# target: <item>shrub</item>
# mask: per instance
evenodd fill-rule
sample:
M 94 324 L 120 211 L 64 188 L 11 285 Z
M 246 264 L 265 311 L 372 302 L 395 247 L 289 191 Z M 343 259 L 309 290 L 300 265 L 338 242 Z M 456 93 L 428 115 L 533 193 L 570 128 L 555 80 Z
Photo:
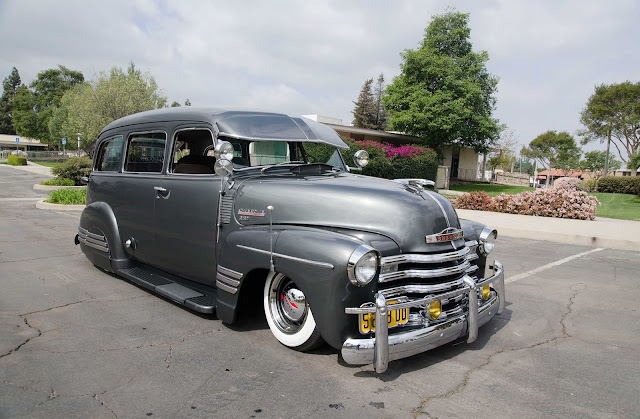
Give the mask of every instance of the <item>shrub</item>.
M 40 183 L 43 185 L 56 186 L 74 186 L 75 182 L 71 179 L 64 178 L 60 177 L 54 177 L 56 178 L 49 179 Z
M 554 188 L 564 190 L 570 191 L 571 190 L 575 190 L 579 189 L 580 183 L 580 179 L 573 177 L 562 177 L 554 180 Z
M 57 176 L 73 180 L 75 185 L 80 186 L 81 184 L 80 179 L 84 176 L 89 176 L 92 170 L 92 159 L 81 157 L 71 157 L 62 164 L 51 169 L 52 173 Z
M 607 176 L 601 178 L 598 183 L 598 191 L 608 193 L 616 193 L 640 195 L 640 176 L 628 177 Z
M 8 164 L 11 165 L 16 166 L 20 166 L 27 165 L 27 158 L 22 156 L 10 155 L 8 155 Z
M 596 191 L 597 181 L 594 179 L 584 179 L 584 180 L 580 182 L 579 189 L 586 192 L 594 192 Z
M 58 189 L 60 190 L 53 191 L 49 193 L 49 197 L 46 202 L 58 204 L 71 205 L 84 205 L 86 202 L 86 189 Z
M 364 175 L 390 179 L 405 178 L 422 178 L 432 180 L 436 180 L 438 162 L 436 153 L 429 148 L 425 148 L 415 145 L 407 145 L 398 147 L 373 141 L 357 141 L 346 139 L 345 142 L 350 148 L 342 151 L 347 164 L 352 164 L 353 156 L 356 151 L 363 149 L 369 153 L 369 164 L 360 172 Z
M 460 209 L 485 210 L 506 213 L 552 217 L 591 220 L 595 218 L 596 206 L 601 205 L 597 198 L 577 189 L 556 188 L 550 189 L 540 189 L 532 191 L 527 191 L 514 195 L 502 193 L 492 198 L 483 191 L 466 194 L 456 199 L 453 203 L 454 207 Z

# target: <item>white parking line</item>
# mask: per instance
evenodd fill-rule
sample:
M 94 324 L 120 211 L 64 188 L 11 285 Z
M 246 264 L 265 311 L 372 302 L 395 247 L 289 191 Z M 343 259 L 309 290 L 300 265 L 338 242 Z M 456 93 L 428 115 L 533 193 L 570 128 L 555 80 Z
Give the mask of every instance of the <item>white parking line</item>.
M 546 270 L 556 266 L 558 266 L 571 261 L 587 255 L 593 253 L 598 252 L 605 249 L 603 248 L 597 248 L 571 256 L 565 258 L 542 266 L 527 272 L 521 273 L 517 275 L 505 279 L 505 283 L 511 283 Z

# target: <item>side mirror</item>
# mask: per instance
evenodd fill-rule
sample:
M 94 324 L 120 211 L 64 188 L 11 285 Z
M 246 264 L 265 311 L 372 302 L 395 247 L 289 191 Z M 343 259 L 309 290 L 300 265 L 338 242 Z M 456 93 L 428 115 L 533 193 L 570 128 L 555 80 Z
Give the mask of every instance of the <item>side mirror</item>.
M 215 173 L 223 178 L 233 173 L 233 166 L 231 161 L 230 160 L 222 159 L 217 159 L 214 168 Z
M 89 183 L 89 177 L 85 176 L 83 176 L 82 178 L 81 176 L 80 182 L 81 184 L 86 185 Z
M 369 153 L 364 150 L 358 150 L 354 155 L 354 162 L 358 168 L 362 168 L 366 166 L 369 162 Z

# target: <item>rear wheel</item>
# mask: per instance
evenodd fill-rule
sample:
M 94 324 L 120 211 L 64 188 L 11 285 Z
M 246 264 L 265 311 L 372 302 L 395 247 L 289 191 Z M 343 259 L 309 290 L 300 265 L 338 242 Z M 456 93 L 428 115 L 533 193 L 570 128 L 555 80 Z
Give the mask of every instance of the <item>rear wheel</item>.
M 283 345 L 299 351 L 306 351 L 311 350 L 319 346 L 324 342 L 318 330 L 310 307 L 306 300 L 305 295 L 293 281 L 283 274 L 274 272 L 270 272 L 267 278 L 264 289 L 264 309 L 268 324 L 273 334 Z

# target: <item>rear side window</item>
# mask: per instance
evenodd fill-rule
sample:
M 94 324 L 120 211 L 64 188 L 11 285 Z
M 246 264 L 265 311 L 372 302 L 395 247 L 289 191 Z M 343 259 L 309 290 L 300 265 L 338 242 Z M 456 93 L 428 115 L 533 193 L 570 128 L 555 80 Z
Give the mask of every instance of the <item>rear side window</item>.
M 122 150 L 123 136 L 117 136 L 106 140 L 101 143 L 96 162 L 95 170 L 100 171 L 117 172 L 120 168 L 122 160 Z
M 128 172 L 149 172 L 158 173 L 162 171 L 164 158 L 164 154 L 166 139 L 166 133 L 154 132 L 156 133 L 141 133 L 133 134 L 129 137 L 128 142 L 125 169 Z

